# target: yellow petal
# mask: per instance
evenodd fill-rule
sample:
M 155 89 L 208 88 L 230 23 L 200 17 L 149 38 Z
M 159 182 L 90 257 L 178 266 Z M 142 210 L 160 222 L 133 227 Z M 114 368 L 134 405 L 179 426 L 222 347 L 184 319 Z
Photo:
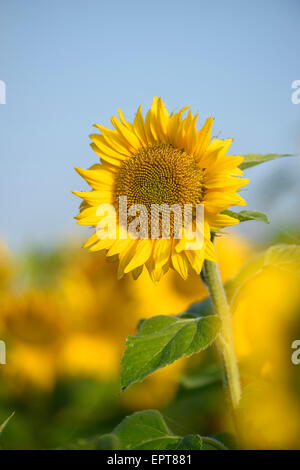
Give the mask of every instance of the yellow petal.
M 91 216 L 85 217 L 81 219 L 77 220 L 77 222 L 75 222 L 79 225 L 86 226 L 97 226 L 100 221 L 101 221 L 101 217 L 94 215 L 96 216 Z
M 137 280 L 142 273 L 143 269 L 143 265 L 136 268 L 132 271 L 132 276 L 134 280 Z
M 114 241 L 110 249 L 107 254 L 107 256 L 113 256 L 117 254 L 120 254 L 121 252 L 126 250 L 129 245 L 130 247 L 132 239 L 128 238 L 129 239 L 120 239 L 114 240 Z
M 114 175 L 110 172 L 103 169 L 93 170 L 88 170 L 75 167 L 75 169 L 81 177 L 83 177 L 92 188 L 98 190 L 96 189 L 100 189 L 104 186 L 103 185 L 107 186 L 111 186 L 114 182 Z
M 201 159 L 201 157 L 205 152 L 211 139 L 211 130 L 213 123 L 213 118 L 211 117 L 206 120 L 206 121 L 204 125 L 197 135 L 197 141 L 196 148 L 194 154 L 197 161 Z
M 89 248 L 89 251 L 93 252 L 98 251 L 105 250 L 109 249 L 111 245 L 113 242 L 113 240 L 107 239 L 99 240 L 98 238 L 99 241 Z M 97 237 L 97 232 L 96 235 Z
M 94 190 L 86 192 L 87 191 L 72 191 L 73 194 L 83 199 L 89 204 L 94 206 L 100 204 L 105 203 L 109 204 L 113 202 L 113 195 L 111 191 L 102 189 L 103 190 Z
M 225 176 L 221 174 L 221 175 L 210 178 L 206 178 L 205 181 L 205 187 L 208 189 L 215 189 L 215 190 L 224 188 L 231 189 L 235 191 L 249 183 L 249 179 L 245 178 L 237 178 L 232 176 L 226 175 Z
M 147 269 L 150 277 L 151 279 L 154 283 L 158 283 L 162 277 L 167 272 L 169 268 L 169 264 L 168 263 L 166 264 L 160 269 L 155 268 L 153 257 L 151 257 L 146 264 Z
M 165 103 L 162 102 L 161 98 L 159 98 L 158 103 L 157 109 L 158 113 L 158 118 L 163 136 L 165 137 L 165 142 L 167 142 L 167 134 L 169 119 L 169 114 L 165 106 Z
M 131 130 L 133 129 L 133 125 L 130 122 L 126 121 L 125 117 L 121 109 L 119 107 L 118 112 L 119 116 L 122 123 L 124 125 L 127 127 L 129 127 L 127 128 Z
M 100 158 L 102 162 L 105 162 L 110 164 L 113 166 L 120 167 L 122 162 L 122 161 L 119 157 L 118 159 L 111 157 L 107 155 L 103 152 L 93 143 L 90 144 L 91 147 Z
M 163 103 L 161 102 L 161 98 L 154 97 L 153 102 L 151 107 L 150 120 L 150 125 L 152 133 L 155 137 L 157 141 L 162 142 L 167 142 L 167 130 L 165 125 L 165 121 L 163 111 Z
M 89 206 L 82 209 L 79 214 L 74 217 L 75 219 L 79 220 L 85 217 L 93 215 L 96 216 L 97 210 L 97 206 Z
M 197 141 L 197 124 L 198 114 L 196 114 L 193 118 L 188 130 L 186 128 L 185 145 L 186 150 L 190 155 L 194 155 L 195 150 Z
M 239 168 L 234 168 L 233 171 L 232 169 L 230 174 L 234 176 L 243 176 L 244 172 Z
M 177 148 L 183 148 L 183 144 L 184 128 L 182 120 L 182 115 L 189 107 L 190 106 L 185 106 L 187 107 L 182 108 L 179 112 L 172 115 L 169 121 L 168 130 L 168 138 L 169 142 L 175 146 Z
M 215 139 L 211 140 L 207 147 L 207 152 L 213 152 L 217 150 L 218 151 L 221 153 L 221 156 L 224 156 L 227 152 L 233 141 L 233 139 L 225 139 L 213 138 Z
M 119 152 L 128 156 L 130 156 L 132 152 L 128 145 L 127 141 L 115 130 L 109 129 L 105 127 L 98 124 L 93 125 L 98 128 L 101 132 L 103 137 L 106 141 L 107 145 Z
M 149 145 L 150 145 L 158 141 L 157 136 L 154 132 L 153 126 L 151 126 L 151 113 L 152 115 L 151 108 L 147 113 L 145 119 L 145 130 L 147 138 L 148 144 Z
M 137 150 L 141 147 L 141 144 L 139 140 L 136 135 L 123 124 L 119 122 L 119 120 L 113 116 L 112 115 L 111 120 L 111 121 L 113 125 L 120 134 L 132 148 L 132 149 L 136 151 Z
M 149 258 L 151 256 L 153 245 L 153 241 L 149 239 L 142 239 L 137 241 L 135 252 L 131 260 L 130 261 L 124 269 L 124 273 L 127 273 L 131 271 L 139 266 L 143 265 Z
M 98 148 L 100 152 L 100 154 L 104 154 L 115 159 L 126 160 L 129 156 L 123 153 L 118 150 L 112 148 L 108 145 L 107 144 L 103 136 L 98 134 L 92 134 L 89 136 L 93 142 Z
M 184 253 L 178 253 L 177 254 L 175 250 L 173 250 L 171 257 L 173 267 L 181 276 L 184 280 L 186 280 L 188 276 L 188 262 L 186 257 Z
M 204 258 L 204 250 L 200 250 L 194 251 L 190 250 L 186 250 L 185 253 L 186 256 L 189 262 L 196 273 L 197 274 L 199 275 L 202 269 Z
M 210 240 L 206 240 L 205 243 L 205 259 L 207 259 L 213 262 L 218 263 L 218 260 L 216 251 L 215 247 L 211 241 Z
M 139 138 L 142 142 L 144 146 L 147 146 L 148 144 L 145 128 L 145 125 L 141 110 L 141 106 L 140 106 L 137 111 L 134 121 L 134 129 Z
M 130 242 L 125 250 L 120 253 L 119 256 L 119 264 L 118 269 L 117 278 L 120 279 L 123 277 L 125 268 L 130 261 L 135 251 L 135 246 L 137 242 L 136 240 L 130 240 Z
M 172 245 L 171 241 L 167 239 L 156 239 L 154 245 L 153 252 L 153 256 L 154 266 L 155 270 L 161 270 L 164 265 L 168 262 L 170 257 Z
M 96 232 L 94 232 L 86 241 L 83 245 L 83 246 L 81 247 L 86 248 L 92 245 L 98 241 L 99 239 Z
M 231 226 L 235 225 L 239 223 L 239 220 L 235 218 L 229 216 L 225 214 L 216 214 L 218 215 L 211 216 L 211 218 L 208 217 L 208 221 L 211 229 L 214 230 L 219 230 L 227 226 Z
M 237 168 L 241 163 L 244 159 L 244 157 L 236 156 L 222 156 L 222 151 L 218 150 L 213 151 L 215 152 L 207 152 L 204 158 L 198 163 L 207 168 L 206 173 L 208 177 L 212 175 L 227 174 L 231 175 Z M 217 158 L 213 158 L 210 156 L 217 154 Z M 240 170 L 239 175 L 244 173 Z
M 231 206 L 236 205 L 247 205 L 243 198 L 239 195 L 233 192 L 224 193 L 219 191 L 208 191 L 204 198 L 203 202 L 205 207 L 205 211 L 210 213 L 214 213 L 221 212 Z

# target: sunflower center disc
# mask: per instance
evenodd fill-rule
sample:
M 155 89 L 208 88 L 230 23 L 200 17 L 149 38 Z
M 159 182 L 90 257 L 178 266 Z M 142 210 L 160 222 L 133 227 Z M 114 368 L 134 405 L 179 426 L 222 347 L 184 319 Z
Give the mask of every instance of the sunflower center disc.
M 183 220 L 183 211 L 185 203 L 194 206 L 202 201 L 204 193 L 203 180 L 203 171 L 192 157 L 182 150 L 174 148 L 172 145 L 164 144 L 155 144 L 141 150 L 123 162 L 116 179 L 115 192 L 115 202 L 117 208 L 120 196 L 127 196 L 127 212 L 131 206 L 138 204 L 146 207 L 148 216 L 149 230 L 151 226 L 151 219 L 161 210 L 157 207 L 165 204 L 170 207 L 174 204 L 180 205 L 181 211 L 181 220 Z M 172 214 L 170 222 L 172 237 L 174 234 L 174 217 Z M 132 217 L 128 217 L 127 222 L 132 221 Z M 160 228 L 160 237 L 162 236 L 162 232 Z M 161 215 L 159 217 L 161 221 Z
M 193 157 L 190 156 L 182 150 L 176 149 L 171 145 L 165 144 L 157 144 L 142 149 L 134 155 L 124 161 L 119 172 L 116 183 L 116 196 L 127 196 L 128 205 L 139 204 L 144 204 L 149 212 L 151 208 L 151 204 L 178 204 L 182 206 L 185 204 L 190 204 L 194 205 L 201 202 L 203 195 L 203 170 L 199 168 Z

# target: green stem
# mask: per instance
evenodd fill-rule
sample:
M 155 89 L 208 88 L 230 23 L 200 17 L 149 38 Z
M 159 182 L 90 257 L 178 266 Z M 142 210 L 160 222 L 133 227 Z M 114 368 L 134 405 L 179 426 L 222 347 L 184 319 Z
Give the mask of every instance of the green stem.
M 218 268 L 216 263 L 206 260 L 204 264 L 204 278 L 212 300 L 216 314 L 220 317 L 222 325 L 218 341 L 221 352 L 223 357 L 226 376 L 229 393 L 232 406 L 234 413 L 237 408 L 241 397 L 241 389 L 238 366 L 234 346 L 232 322 L 232 318 Z

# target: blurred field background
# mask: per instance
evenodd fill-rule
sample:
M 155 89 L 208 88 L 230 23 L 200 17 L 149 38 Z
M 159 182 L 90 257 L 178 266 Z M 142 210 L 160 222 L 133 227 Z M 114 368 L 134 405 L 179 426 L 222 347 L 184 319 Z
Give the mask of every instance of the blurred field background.
M 134 333 L 138 320 L 157 314 L 172 314 L 181 312 L 191 303 L 208 296 L 197 276 L 184 283 L 175 273 L 167 276 L 158 285 L 154 285 L 145 273 L 137 282 L 128 277 L 120 281 L 116 281 L 116 266 L 105 262 L 101 254 L 92 254 L 78 248 L 78 244 L 73 241 L 48 251 L 32 250 L 15 258 L 2 243 L 0 271 L 1 307 L 0 336 L 7 344 L 7 363 L 0 368 L 0 419 L 4 420 L 12 411 L 16 412 L 0 438 L 3 448 L 49 448 L 91 445 L 82 440 L 109 431 L 127 414 L 140 409 L 155 408 L 163 412 L 170 427 L 180 434 L 195 432 L 214 434 L 231 429 L 227 403 L 222 386 L 222 377 L 218 353 L 213 349 L 189 359 L 180 360 L 120 394 L 119 379 L 119 364 L 127 334 Z M 232 281 L 243 285 L 233 304 L 234 322 L 237 352 L 240 362 L 243 385 L 251 388 L 241 409 L 246 429 L 247 445 L 256 448 L 299 447 L 300 385 L 299 367 L 291 363 L 291 343 L 299 337 L 300 303 L 299 278 L 290 272 L 272 267 L 256 273 L 255 263 L 243 280 Z M 224 283 L 234 278 L 242 266 L 264 247 L 251 244 L 240 237 L 226 235 L 216 240 Z
M 7 103 L 0 106 L 1 207 L 0 244 L 0 339 L 6 342 L 7 364 L 0 366 L 0 424 L 15 410 L 14 415 L 0 437 L 0 446 L 7 449 L 89 446 L 89 437 L 109 431 L 126 415 L 140 409 L 155 408 L 162 411 L 170 428 L 179 434 L 199 433 L 207 436 L 231 430 L 218 353 L 213 349 L 191 359 L 179 361 L 120 394 L 119 383 L 119 364 L 127 334 L 134 333 L 138 320 L 158 314 L 174 314 L 184 310 L 190 303 L 207 297 L 206 290 L 195 276 L 185 283 L 171 272 L 155 287 L 145 275 L 135 283 L 130 277 L 116 281 L 116 265 L 106 263 L 101 254 L 91 254 L 80 248 L 89 231 L 74 224 L 78 201 L 68 190 L 84 189 L 72 166 L 88 167 L 96 161 L 87 137 L 96 121 L 108 126 L 110 116 L 120 106 L 130 120 L 141 103 L 144 110 L 155 95 L 161 96 L 170 110 L 189 104 L 204 119 L 212 114 L 216 119 L 214 130 L 221 138 L 235 137 L 232 153 L 299 153 L 300 106 L 291 103 L 291 83 L 299 78 L 299 0 L 205 2 L 193 0 L 186 2 L 117 2 L 113 5 L 96 0 L 52 2 L 11 0 L 0 4 L 0 77 L 7 85 Z M 300 448 L 300 367 L 291 363 L 291 341 L 300 338 L 299 278 L 275 267 L 256 273 L 254 264 L 249 271 L 233 307 L 236 344 L 243 384 L 248 389 L 240 409 L 247 446 L 253 448 Z M 244 264 L 273 243 L 300 244 L 299 206 L 299 158 L 276 161 L 248 170 L 250 183 L 244 195 L 249 209 L 266 211 L 270 217 L 270 225 L 248 222 L 230 231 L 216 240 L 224 282 L 234 279 Z

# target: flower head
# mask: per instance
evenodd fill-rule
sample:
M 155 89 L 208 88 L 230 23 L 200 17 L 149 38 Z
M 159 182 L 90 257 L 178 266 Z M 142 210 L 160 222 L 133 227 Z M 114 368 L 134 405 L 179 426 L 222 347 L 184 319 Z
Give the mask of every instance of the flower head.
M 115 209 L 117 228 L 113 236 L 100 237 L 97 229 L 84 245 L 92 251 L 105 250 L 108 257 L 119 258 L 118 276 L 122 277 L 126 273 L 132 272 L 134 278 L 139 277 L 145 265 L 153 281 L 157 281 L 172 267 L 186 280 L 190 269 L 200 273 L 204 259 L 216 261 L 216 252 L 211 240 L 211 232 L 220 230 L 224 227 L 237 224 L 238 220 L 222 212 L 232 205 L 246 205 L 245 200 L 236 192 L 249 181 L 239 177 L 244 174 L 238 167 L 243 160 L 242 156 L 225 156 L 233 139 L 211 138 L 212 118 L 207 119 L 202 129 L 197 130 L 196 124 L 198 115 L 193 115 L 190 109 L 185 117 L 183 116 L 188 107 L 170 115 L 161 99 L 156 96 L 144 120 L 140 106 L 137 112 L 133 124 L 126 120 L 120 109 L 118 119 L 112 116 L 111 120 L 114 130 L 95 124 L 101 133 L 91 135 L 93 150 L 99 155 L 101 163 L 94 165 L 88 170 L 75 168 L 91 187 L 91 191 L 74 191 L 75 194 L 83 199 L 77 219 L 77 223 L 103 229 L 104 215 L 99 209 L 102 205 L 110 205 Z M 203 207 L 204 219 L 200 230 L 203 243 L 191 250 L 186 232 L 178 237 L 178 223 L 181 229 L 185 220 L 182 216 L 186 207 L 190 207 L 192 216 L 190 226 L 197 231 L 196 220 L 196 210 L 199 205 Z M 142 232 L 142 217 L 134 218 L 131 208 L 144 209 L 147 214 L 147 223 Z M 169 211 L 169 230 L 166 234 L 163 223 L 166 212 L 170 207 L 179 209 L 179 213 Z M 135 221 L 139 220 L 139 224 L 135 223 L 138 235 L 133 237 L 128 228 Z M 152 231 L 156 219 L 158 229 L 154 237 Z M 125 205 L 120 204 L 122 197 L 125 201 Z

